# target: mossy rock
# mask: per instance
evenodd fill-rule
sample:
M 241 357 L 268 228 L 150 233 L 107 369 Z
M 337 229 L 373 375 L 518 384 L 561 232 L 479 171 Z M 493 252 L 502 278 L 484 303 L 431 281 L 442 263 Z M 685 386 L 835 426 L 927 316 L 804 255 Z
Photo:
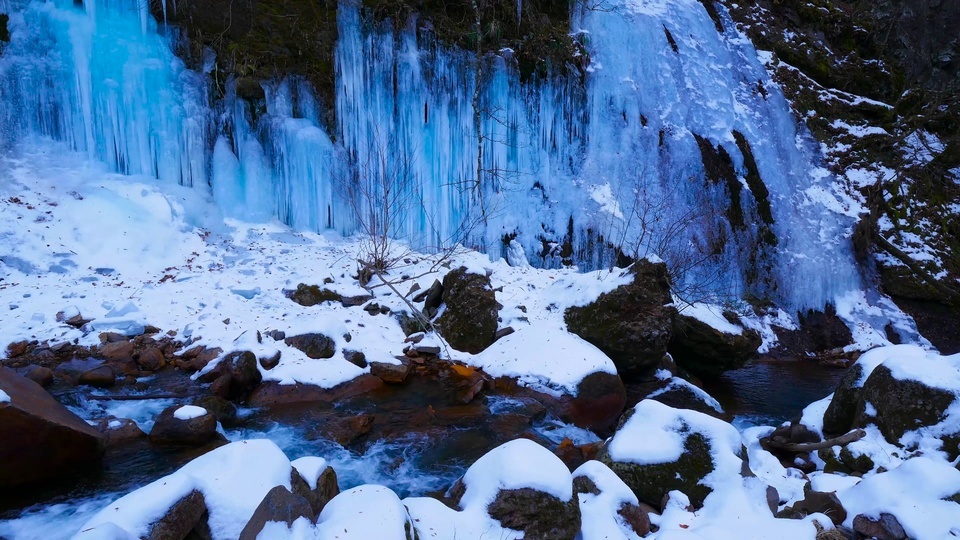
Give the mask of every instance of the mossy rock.
M 523 531 L 525 540 L 574 540 L 580 531 L 581 525 L 581 516 L 577 496 L 566 502 L 554 496 L 531 488 L 501 490 L 493 501 L 487 508 L 489 515 L 500 522 L 504 528 Z
M 860 402 L 861 387 L 857 383 L 863 375 L 863 367 L 859 364 L 853 364 L 841 379 L 830 403 L 825 411 L 823 419 L 823 429 L 826 434 L 843 434 L 850 430 L 857 412 L 857 408 Z
M 860 453 L 855 453 L 847 447 L 842 447 L 839 453 L 839 459 L 848 468 L 855 472 L 863 474 L 869 472 L 874 469 L 875 463 L 868 455 Z
M 441 333 L 451 346 L 458 350 L 475 354 L 480 352 L 493 343 L 498 325 L 499 307 L 488 276 L 468 272 L 466 268 L 462 267 L 448 273 L 443 280 L 443 300 L 445 310 L 435 322 Z
M 871 374 L 864 383 L 854 421 L 854 427 L 864 427 L 869 424 L 875 423 L 887 441 L 897 445 L 904 434 L 922 427 L 932 426 L 940 422 L 945 418 L 947 409 L 958 399 L 953 392 L 929 386 L 919 381 L 897 379 L 886 365 L 879 365 Z M 875 407 L 876 415 L 867 414 L 867 403 Z
M 665 264 L 640 260 L 632 268 L 634 276 L 633 282 L 601 295 L 595 301 L 585 306 L 567 308 L 564 318 L 569 331 L 579 336 L 600 349 L 612 359 L 622 379 L 635 380 L 650 374 L 665 355 L 672 335 L 672 324 L 677 311 L 672 305 L 669 278 Z
M 317 285 L 307 285 L 302 283 L 297 285 L 296 289 L 286 296 L 296 303 L 306 307 L 310 307 L 325 302 L 342 302 L 342 295 L 328 289 L 321 288 Z

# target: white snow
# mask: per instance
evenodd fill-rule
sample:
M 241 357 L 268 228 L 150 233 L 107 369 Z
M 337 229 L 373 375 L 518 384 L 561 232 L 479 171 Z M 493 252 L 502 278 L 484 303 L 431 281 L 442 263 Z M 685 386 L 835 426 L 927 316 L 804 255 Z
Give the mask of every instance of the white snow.
M 639 505 L 639 501 L 630 489 L 610 468 L 598 461 L 593 460 L 586 462 L 575 470 L 572 476 L 576 478 L 581 476 L 589 478 L 599 490 L 600 494 L 584 493 L 578 495 L 581 514 L 581 540 L 602 540 L 623 538 L 631 540 L 639 538 L 624 522 L 618 511 L 623 504 Z
M 281 450 L 270 440 L 249 440 L 229 444 L 196 458 L 176 472 L 122 497 L 91 518 L 80 530 L 77 539 L 102 538 L 101 533 L 89 530 L 103 531 L 102 526 L 114 531 L 116 526 L 136 537 L 144 537 L 151 524 L 161 517 L 175 503 L 195 489 L 202 493 L 209 514 L 208 521 L 215 540 L 236 539 L 267 492 L 275 486 L 290 487 L 291 464 Z
M 645 399 L 652 399 L 663 394 L 680 388 L 684 388 L 696 395 L 703 403 L 717 412 L 722 414 L 724 411 L 720 403 L 706 392 L 700 388 L 679 377 L 666 377 L 670 380 L 665 386 L 647 395 Z
M 371 485 L 362 485 L 340 493 L 325 506 L 318 519 L 315 539 L 320 540 L 366 540 L 370 539 L 387 540 L 406 540 L 405 527 L 410 521 L 410 517 L 404 505 L 394 492 L 383 486 Z
M 322 473 L 330 466 L 324 458 L 307 456 L 295 460 L 291 462 L 292 465 L 306 482 L 312 491 L 317 488 L 317 482 Z
M 174 418 L 184 421 L 202 417 L 209 414 L 207 410 L 201 407 L 189 405 L 179 407 L 174 413 Z
M 11 399 L 9 395 L 1 389 L 0 390 L 0 403 L 11 403 Z
M 740 335 L 744 332 L 742 327 L 732 323 L 723 316 L 724 307 L 706 303 L 699 302 L 690 304 L 679 303 L 678 311 L 683 315 L 692 317 L 723 333 L 735 335 Z
M 512 334 L 500 339 L 484 351 L 470 359 L 469 363 L 481 368 L 487 373 L 495 377 L 505 376 L 518 378 L 522 382 L 536 389 L 561 389 L 570 395 L 577 395 L 577 386 L 586 376 L 597 372 L 617 374 L 616 368 L 611 359 L 596 347 L 577 336 L 562 329 L 545 326 L 522 328 Z

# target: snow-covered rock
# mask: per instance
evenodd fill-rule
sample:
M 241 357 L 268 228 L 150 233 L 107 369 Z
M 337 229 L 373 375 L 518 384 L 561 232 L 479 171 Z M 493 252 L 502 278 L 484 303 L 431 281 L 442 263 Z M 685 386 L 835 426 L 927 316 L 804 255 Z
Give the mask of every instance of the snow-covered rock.
M 592 540 L 635 539 L 646 535 L 650 530 L 650 521 L 648 515 L 640 508 L 638 499 L 628 486 L 608 467 L 599 461 L 587 461 L 573 472 L 574 486 L 578 497 L 582 521 L 581 535 L 583 540 Z

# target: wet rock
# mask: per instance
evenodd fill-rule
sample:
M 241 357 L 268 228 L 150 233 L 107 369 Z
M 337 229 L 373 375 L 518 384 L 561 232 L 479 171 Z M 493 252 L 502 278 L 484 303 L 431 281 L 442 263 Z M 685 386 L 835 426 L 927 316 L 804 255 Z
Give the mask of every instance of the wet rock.
M 165 408 L 157 418 L 149 436 L 153 444 L 168 445 L 200 446 L 214 439 L 218 434 L 216 430 L 217 426 L 216 416 L 204 409 L 199 416 L 185 415 L 181 412 L 178 419 L 178 411 L 190 408 L 177 405 Z
M 52 370 L 45 367 L 34 365 L 32 365 L 27 367 L 23 374 L 23 376 L 35 382 L 45 388 L 53 383 L 54 377 Z
M 284 343 L 301 351 L 309 358 L 314 359 L 325 359 L 332 358 L 336 352 L 336 344 L 331 338 L 319 333 L 308 333 L 300 335 L 289 337 L 284 340 Z
M 668 274 L 665 264 L 639 261 L 631 268 L 634 275 L 633 282 L 604 294 L 588 306 L 567 308 L 565 315 L 568 330 L 596 346 L 612 359 L 624 380 L 638 380 L 651 373 L 665 355 L 671 338 L 673 319 L 676 314 L 670 295 Z
M 7 368 L 0 368 L 0 387 L 10 398 L 9 402 L 0 403 L 0 460 L 0 488 L 5 489 L 39 482 L 60 480 L 79 470 L 88 470 L 100 460 L 106 440 L 92 427 L 61 405 L 36 383 L 19 375 Z
M 144 370 L 152 372 L 161 370 L 166 364 L 166 360 L 161 350 L 155 347 L 148 347 L 141 351 L 136 361 L 139 366 Z
M 725 371 L 743 367 L 749 359 L 754 356 L 762 341 L 758 332 L 751 329 L 741 328 L 741 334 L 723 332 L 693 317 L 680 313 L 674 319 L 669 347 L 670 354 L 680 366 L 698 375 L 717 376 Z
M 314 519 L 313 509 L 305 498 L 293 493 L 283 486 L 276 486 L 267 493 L 242 531 L 239 540 L 255 540 L 265 526 L 267 522 L 278 522 L 285 523 L 288 527 L 299 518 L 306 518 L 311 521 Z
M 207 511 L 202 493 L 195 490 L 185 496 L 168 509 L 162 517 L 150 526 L 149 532 L 145 538 L 149 540 L 170 540 L 175 539 L 179 540 L 186 539 L 206 515 Z
M 371 432 L 375 418 L 374 415 L 366 414 L 353 416 L 333 418 L 325 422 L 314 431 L 312 435 L 335 441 L 342 446 L 346 446 L 352 443 Z
M 99 356 L 108 361 L 123 361 L 133 358 L 133 355 L 135 346 L 133 342 L 128 340 L 109 342 L 103 344 L 99 349 Z
M 214 395 L 210 396 L 205 396 L 198 398 L 193 401 L 193 405 L 201 407 L 212 413 L 220 423 L 226 426 L 232 425 L 237 420 L 238 409 L 235 404 L 219 396 Z
M 97 431 L 103 435 L 106 442 L 107 447 L 111 447 L 137 440 L 147 436 L 133 420 L 125 418 L 118 418 L 111 416 L 99 421 L 96 426 Z
M 498 324 L 497 320 L 499 307 L 488 276 L 468 272 L 466 268 L 461 267 L 448 273 L 444 278 L 442 299 L 446 307 L 443 313 L 435 322 L 446 341 L 455 349 L 474 354 L 479 353 L 493 343 Z
M 259 407 L 287 403 L 310 402 L 323 402 L 332 403 L 339 400 L 360 395 L 383 387 L 384 383 L 380 378 L 369 374 L 363 374 L 356 378 L 329 389 L 304 384 L 282 385 L 274 381 L 267 382 L 257 387 L 248 397 L 248 404 L 253 407 Z
M 84 372 L 80 376 L 78 380 L 80 384 L 102 388 L 108 388 L 113 386 L 116 382 L 116 374 L 113 367 L 106 365 L 102 365 Z
M 878 540 L 905 540 L 907 536 L 902 526 L 894 515 L 887 513 L 881 513 L 878 520 L 862 514 L 856 516 L 853 521 L 853 529 L 862 536 Z
M 371 374 L 390 384 L 400 384 L 404 382 L 408 376 L 411 370 L 410 364 L 406 362 L 402 362 L 397 364 L 392 364 L 381 362 L 372 362 L 369 364 Z

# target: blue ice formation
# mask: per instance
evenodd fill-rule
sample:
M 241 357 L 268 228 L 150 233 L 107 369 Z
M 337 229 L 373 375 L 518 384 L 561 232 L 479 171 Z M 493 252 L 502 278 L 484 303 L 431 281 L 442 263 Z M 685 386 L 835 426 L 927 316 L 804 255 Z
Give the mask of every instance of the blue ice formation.
M 347 0 L 339 6 L 335 104 L 320 104 L 310 86 L 297 77 L 263 82 L 266 108 L 254 115 L 249 102 L 236 98 L 231 80 L 224 100 L 212 97 L 211 57 L 200 72 L 188 70 L 174 52 L 178 29 L 154 21 L 141 0 L 86 0 L 80 8 L 71 0 L 0 0 L 0 12 L 10 13 L 11 42 L 0 46 L 0 144 L 7 152 L 38 137 L 55 138 L 122 173 L 145 174 L 208 191 L 226 215 L 251 222 L 278 219 L 298 229 L 390 234 L 425 250 L 463 241 L 499 258 L 520 245 L 531 264 L 551 267 L 565 260 L 587 269 L 613 264 L 613 245 L 629 256 L 657 255 L 672 265 L 678 285 L 706 283 L 716 291 L 757 294 L 794 308 L 818 308 L 860 284 L 848 237 L 851 223 L 821 202 L 833 178 L 819 166 L 816 146 L 798 127 L 788 105 L 754 50 L 721 8 L 722 32 L 698 0 L 607 0 L 604 10 L 574 8 L 571 30 L 591 57 L 585 78 L 559 72 L 522 83 L 509 50 L 476 58 L 472 53 L 438 44 L 413 26 L 363 24 L 361 11 Z M 710 178 L 708 152 L 731 171 L 726 181 Z M 335 126 L 321 122 L 323 106 L 335 109 Z

